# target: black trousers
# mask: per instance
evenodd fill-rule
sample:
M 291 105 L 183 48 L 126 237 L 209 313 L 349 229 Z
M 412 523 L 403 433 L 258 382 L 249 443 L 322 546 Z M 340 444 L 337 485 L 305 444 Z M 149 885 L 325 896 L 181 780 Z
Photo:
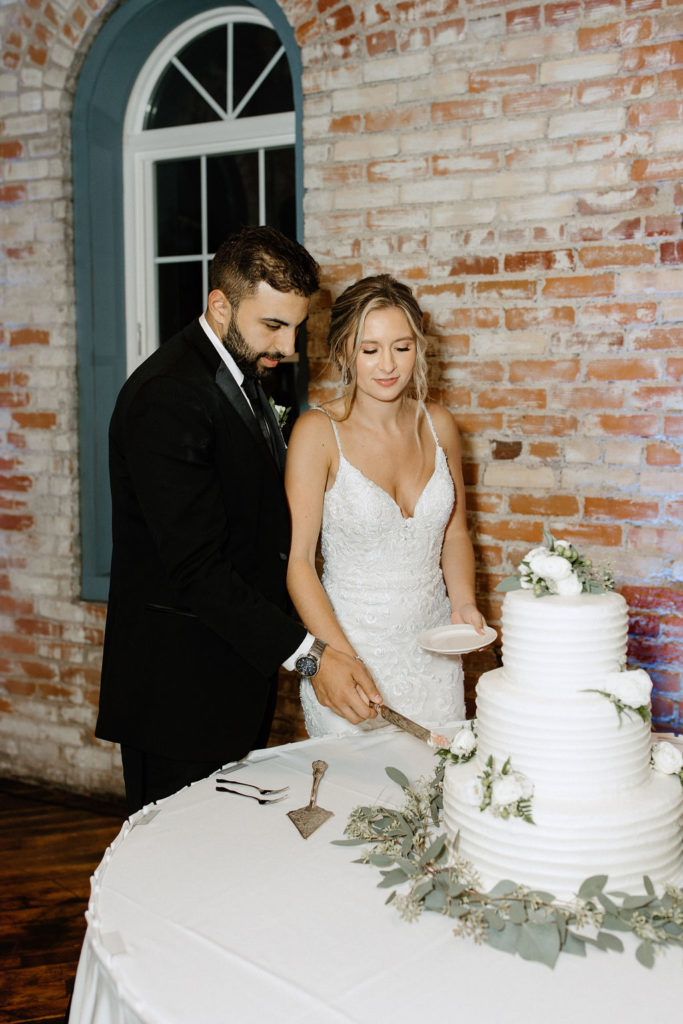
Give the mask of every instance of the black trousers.
M 175 760 L 148 753 L 121 744 L 121 753 L 128 813 L 131 814 L 147 804 L 169 796 L 193 782 L 203 779 L 221 767 L 224 762 Z

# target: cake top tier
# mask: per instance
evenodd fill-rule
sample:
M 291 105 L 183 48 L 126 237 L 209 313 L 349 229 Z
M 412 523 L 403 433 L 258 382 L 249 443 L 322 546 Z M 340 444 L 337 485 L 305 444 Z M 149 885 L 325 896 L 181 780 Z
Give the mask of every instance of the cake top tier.
M 503 662 L 506 676 L 526 686 L 542 685 L 551 688 L 555 685 L 581 687 L 605 674 L 622 670 L 626 660 L 628 613 L 626 601 L 614 592 L 599 594 L 582 593 L 574 596 L 547 595 L 538 599 L 530 590 L 518 590 L 507 593 L 503 605 L 502 629 L 503 637 Z

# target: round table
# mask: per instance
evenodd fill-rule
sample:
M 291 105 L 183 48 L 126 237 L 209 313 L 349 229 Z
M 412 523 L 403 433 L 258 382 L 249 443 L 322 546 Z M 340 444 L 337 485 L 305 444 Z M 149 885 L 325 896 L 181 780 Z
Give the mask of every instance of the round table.
M 290 786 L 286 800 L 267 807 L 242 797 L 216 792 L 213 776 L 137 813 L 125 824 L 93 876 L 87 931 L 77 973 L 70 1024 L 265 1024 L 269 1022 L 307 1024 L 413 1024 L 422 1019 L 503 1024 L 617 1021 L 621 1024 L 675 1016 L 683 991 L 683 951 L 671 950 L 649 971 L 634 960 L 635 940 L 626 935 L 624 954 L 589 951 L 586 959 L 562 954 L 554 970 L 452 935 L 452 920 L 430 913 L 408 924 L 389 906 L 376 869 L 354 863 L 359 849 L 331 844 L 342 836 L 350 811 L 359 804 L 387 803 L 401 807 L 403 794 L 384 772 L 387 765 L 399 768 L 413 781 L 434 768 L 434 753 L 420 741 L 389 726 L 358 736 L 314 740 L 253 752 L 233 777 L 265 787 Z M 285 812 L 308 804 L 312 779 L 311 764 L 320 758 L 330 765 L 319 789 L 318 803 L 335 814 L 307 839 L 303 839 Z

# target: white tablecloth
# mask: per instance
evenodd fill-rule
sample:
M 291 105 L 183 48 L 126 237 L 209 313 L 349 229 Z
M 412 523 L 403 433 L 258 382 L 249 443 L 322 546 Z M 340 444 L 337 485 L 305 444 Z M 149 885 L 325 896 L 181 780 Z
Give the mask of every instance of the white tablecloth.
M 396 766 L 413 779 L 430 772 L 435 761 L 427 745 L 390 727 L 359 737 L 308 741 L 253 753 L 235 777 L 264 786 L 291 786 L 286 801 L 269 806 L 215 791 L 213 779 L 204 780 L 137 814 L 123 828 L 93 877 L 87 932 L 79 964 L 70 1024 L 265 1024 L 269 1022 L 307 1024 L 412 1024 L 427 1019 L 478 1024 L 535 1024 L 549 1020 L 584 1024 L 674 1019 L 680 1012 L 683 989 L 683 951 L 671 950 L 649 971 L 634 960 L 635 941 L 627 934 L 625 953 L 604 953 L 591 949 L 585 959 L 562 954 L 554 970 L 452 935 L 452 921 L 428 912 L 415 923 L 405 923 L 393 908 L 384 906 L 388 890 L 378 889 L 378 870 L 354 863 L 359 848 L 336 846 L 353 806 L 378 802 L 402 805 L 402 791 L 386 777 L 385 766 Z M 308 804 L 312 761 L 318 757 L 329 763 L 317 802 L 335 815 L 306 841 L 300 836 L 285 812 Z

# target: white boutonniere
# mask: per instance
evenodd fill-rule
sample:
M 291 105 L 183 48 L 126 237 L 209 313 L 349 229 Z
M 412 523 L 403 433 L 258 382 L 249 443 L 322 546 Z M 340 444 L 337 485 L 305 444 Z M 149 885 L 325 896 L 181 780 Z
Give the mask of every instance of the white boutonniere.
M 283 429 L 291 412 L 291 408 L 276 404 L 273 398 L 270 397 L 269 401 L 276 419 L 281 430 Z

